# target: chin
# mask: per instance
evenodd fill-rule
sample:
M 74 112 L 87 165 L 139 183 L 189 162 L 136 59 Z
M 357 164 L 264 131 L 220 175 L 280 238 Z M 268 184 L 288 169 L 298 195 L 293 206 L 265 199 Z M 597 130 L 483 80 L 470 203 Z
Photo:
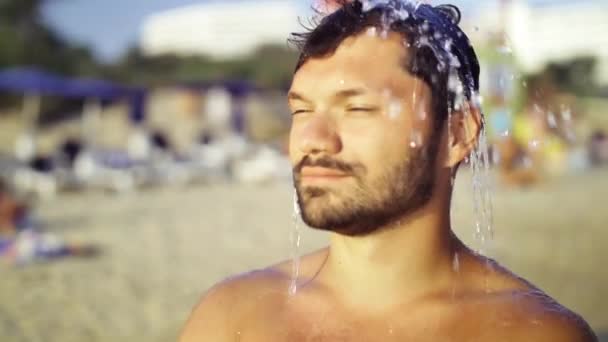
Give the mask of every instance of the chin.
M 351 236 L 358 236 L 367 235 L 376 230 L 377 225 L 364 224 L 365 220 L 362 221 L 358 220 L 358 215 L 354 213 L 348 213 L 344 212 L 344 208 L 338 205 L 331 205 L 326 201 L 318 199 L 312 199 L 305 205 L 301 207 L 301 214 L 303 222 L 308 226 L 313 229 Z M 319 203 L 310 203 L 317 201 Z

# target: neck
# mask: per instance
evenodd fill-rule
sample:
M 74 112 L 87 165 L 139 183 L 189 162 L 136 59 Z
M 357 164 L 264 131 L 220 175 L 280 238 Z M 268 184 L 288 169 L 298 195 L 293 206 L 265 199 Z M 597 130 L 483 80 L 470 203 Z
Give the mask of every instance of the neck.
M 432 201 L 415 213 L 404 217 L 387 227 L 381 227 L 373 234 L 362 237 L 353 237 L 336 234 L 332 234 L 327 263 L 323 272 L 330 287 L 335 289 L 343 299 L 353 305 L 363 304 L 367 307 L 374 304 L 379 309 L 387 308 L 398 303 L 407 302 L 447 287 L 453 279 L 453 257 L 460 244 L 456 237 L 451 233 L 448 203 L 437 203 Z

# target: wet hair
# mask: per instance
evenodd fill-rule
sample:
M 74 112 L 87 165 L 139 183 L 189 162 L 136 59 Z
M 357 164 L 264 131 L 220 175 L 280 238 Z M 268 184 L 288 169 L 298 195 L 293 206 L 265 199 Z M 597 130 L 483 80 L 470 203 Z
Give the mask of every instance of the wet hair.
M 408 47 L 408 55 L 403 65 L 406 70 L 428 84 L 432 92 L 431 104 L 434 115 L 434 129 L 441 129 L 451 110 L 459 109 L 465 99 L 471 101 L 479 89 L 479 63 L 475 52 L 468 38 L 458 25 L 462 16 L 458 8 L 452 5 L 433 6 L 410 0 L 358 0 L 350 1 L 340 0 L 342 7 L 321 19 L 314 27 L 303 33 L 292 33 L 289 41 L 299 49 L 300 55 L 295 72 L 311 58 L 325 57 L 334 53 L 339 46 L 345 39 L 359 34 L 373 26 L 383 35 L 389 32 L 400 33 L 404 39 L 404 46 Z

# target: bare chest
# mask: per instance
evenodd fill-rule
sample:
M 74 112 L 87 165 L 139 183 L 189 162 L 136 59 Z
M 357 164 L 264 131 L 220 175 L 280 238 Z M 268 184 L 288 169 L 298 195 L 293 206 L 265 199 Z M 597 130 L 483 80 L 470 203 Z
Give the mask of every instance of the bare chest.
M 302 342 L 306 341 L 323 342 L 355 341 L 368 342 L 381 341 L 385 342 L 426 341 L 477 341 L 480 335 L 478 330 L 480 326 L 474 322 L 458 325 L 453 316 L 447 317 L 436 312 L 421 312 L 414 314 L 403 314 L 391 316 L 370 317 L 366 318 L 357 317 L 332 310 L 321 310 L 314 312 L 300 313 L 288 312 L 281 310 L 261 310 L 257 316 L 250 316 L 241 324 L 235 341 L 250 342 Z

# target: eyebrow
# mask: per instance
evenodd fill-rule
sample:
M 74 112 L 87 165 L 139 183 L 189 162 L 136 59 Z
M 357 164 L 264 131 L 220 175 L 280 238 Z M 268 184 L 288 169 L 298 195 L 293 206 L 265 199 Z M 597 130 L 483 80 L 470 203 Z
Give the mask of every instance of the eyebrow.
M 287 96 L 288 100 L 298 100 L 306 102 L 311 102 L 311 101 L 307 99 L 302 95 L 298 93 L 291 91 L 290 91 Z
M 338 99 L 342 99 L 361 95 L 367 92 L 365 88 L 354 88 L 348 89 L 341 90 L 335 93 L 333 97 Z M 306 102 L 312 102 L 302 95 L 296 92 L 290 91 L 287 96 L 288 100 L 298 100 Z

